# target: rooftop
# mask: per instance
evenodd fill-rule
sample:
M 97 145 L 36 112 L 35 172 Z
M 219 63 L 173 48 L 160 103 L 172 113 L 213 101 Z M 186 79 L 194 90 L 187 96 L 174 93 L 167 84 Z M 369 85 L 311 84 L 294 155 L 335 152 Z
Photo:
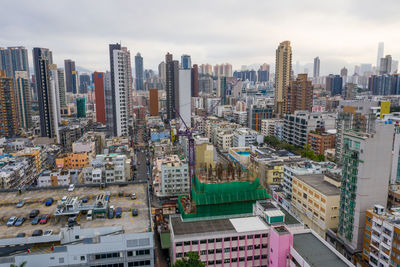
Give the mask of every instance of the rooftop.
M 324 180 L 324 174 L 312 174 L 310 175 L 302 175 L 294 176 L 298 179 L 317 190 L 323 194 L 327 196 L 341 195 L 340 194 L 340 189 L 328 182 Z
M 318 267 L 322 266 L 327 267 L 334 267 L 349 266 L 344 261 L 323 243 L 315 236 L 311 232 L 307 233 L 295 234 L 293 237 L 293 247 L 307 262 L 311 267 Z

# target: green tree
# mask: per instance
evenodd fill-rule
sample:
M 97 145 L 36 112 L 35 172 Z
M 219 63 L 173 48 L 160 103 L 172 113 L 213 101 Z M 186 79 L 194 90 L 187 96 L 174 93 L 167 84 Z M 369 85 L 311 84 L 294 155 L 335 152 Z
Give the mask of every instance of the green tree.
M 317 157 L 317 161 L 321 162 L 324 161 L 325 161 L 325 156 L 322 154 L 318 154 Z
M 174 267 L 205 267 L 205 264 L 200 261 L 198 253 L 194 252 L 188 252 L 187 255 L 187 257 L 177 260 L 173 266 Z
M 23 263 L 22 261 L 22 263 L 18 265 L 14 264 L 11 264 L 10 267 L 25 267 L 27 263 L 25 260 Z

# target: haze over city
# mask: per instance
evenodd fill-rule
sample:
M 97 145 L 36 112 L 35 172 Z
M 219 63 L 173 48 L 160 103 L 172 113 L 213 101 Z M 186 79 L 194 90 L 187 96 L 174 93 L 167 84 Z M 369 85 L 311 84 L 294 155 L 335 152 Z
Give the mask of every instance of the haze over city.
M 400 58 L 400 36 L 396 33 L 400 26 L 400 18 L 397 13 L 400 7 L 400 1 L 389 0 L 382 3 L 371 0 L 337 1 L 223 1 L 79 1 L 27 1 L 3 1 L 1 10 L 18 10 L 18 12 L 4 12 L 0 18 L 1 31 L 0 42 L 3 46 L 24 45 L 30 50 L 33 46 L 48 47 L 54 51 L 56 64 L 61 64 L 65 58 L 71 58 L 76 61 L 77 65 L 93 71 L 107 69 L 107 43 L 120 42 L 134 53 L 139 52 L 144 56 L 144 68 L 155 69 L 168 51 L 174 54 L 191 54 L 193 62 L 214 64 L 225 62 L 233 64 L 233 69 L 240 69 L 242 65 L 250 65 L 268 63 L 274 69 L 275 49 L 281 40 L 290 40 L 293 47 L 293 66 L 298 60 L 302 66 L 299 71 L 302 72 L 305 64 L 310 69 L 314 57 L 319 56 L 321 60 L 321 74 L 335 73 L 345 66 L 352 72 L 354 65 L 365 63 L 375 64 L 377 43 L 381 41 L 385 42 L 385 52 L 396 58 Z

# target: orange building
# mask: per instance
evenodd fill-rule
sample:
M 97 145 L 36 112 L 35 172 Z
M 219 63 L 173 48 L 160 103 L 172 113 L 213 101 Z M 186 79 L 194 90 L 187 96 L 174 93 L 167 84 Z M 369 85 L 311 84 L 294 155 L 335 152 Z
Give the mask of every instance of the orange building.
M 89 158 L 88 153 L 84 152 L 85 153 L 68 153 L 63 155 L 63 157 L 59 158 L 56 159 L 56 164 L 59 169 L 81 169 L 89 166 Z
M 307 145 L 310 145 L 315 154 L 324 154 L 325 150 L 335 148 L 335 134 L 324 133 L 310 132 L 307 136 Z
M 150 89 L 149 92 L 149 102 L 150 102 L 149 106 L 150 116 L 158 116 L 159 111 L 158 96 L 158 89 Z
M 312 82 L 307 79 L 307 74 L 298 74 L 297 79 L 289 82 L 289 86 L 285 87 L 284 92 L 285 90 L 284 99 L 284 110 L 286 114 L 293 114 L 297 110 L 309 111 L 310 112 L 312 111 L 313 95 L 313 87 Z

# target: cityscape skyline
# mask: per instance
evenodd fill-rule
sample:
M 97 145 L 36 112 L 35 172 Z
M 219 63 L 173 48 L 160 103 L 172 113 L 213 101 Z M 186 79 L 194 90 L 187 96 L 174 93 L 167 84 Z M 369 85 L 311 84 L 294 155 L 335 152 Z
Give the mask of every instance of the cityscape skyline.
M 293 47 L 293 65 L 298 61 L 309 70 L 314 58 L 318 56 L 321 60 L 321 75 L 336 73 L 345 65 L 351 71 L 355 64 L 370 63 L 375 65 L 378 43 L 385 42 L 385 52 L 395 58 L 400 58 L 400 52 L 396 47 L 398 36 L 386 33 L 396 29 L 400 21 L 393 12 L 399 4 L 394 1 L 386 6 L 368 5 L 355 0 L 350 3 L 326 6 L 310 1 L 300 4 L 286 0 L 287 5 L 277 5 L 273 3 L 258 3 L 257 11 L 253 9 L 251 3 L 244 7 L 221 1 L 211 7 L 206 3 L 191 5 L 174 5 L 173 11 L 167 3 L 142 3 L 141 12 L 133 4 L 125 3 L 123 10 L 119 10 L 119 5 L 94 5 L 89 1 L 82 4 L 79 9 L 70 7 L 64 3 L 47 3 L 38 8 L 33 3 L 27 2 L 23 3 L 24 9 L 11 20 L 6 13 L 0 20 L 2 26 L 1 46 L 24 45 L 31 52 L 33 47 L 46 47 L 55 52 L 55 64 L 62 66 L 63 60 L 71 58 L 77 65 L 92 70 L 103 71 L 108 70 L 107 43 L 120 42 L 134 53 L 140 52 L 144 59 L 144 68 L 155 70 L 167 52 L 177 55 L 187 54 L 191 55 L 193 63 L 209 63 L 230 62 L 235 69 L 240 69 L 242 65 L 249 65 L 267 63 L 273 66 L 275 48 L 282 40 L 290 40 Z M 77 21 L 72 25 L 63 16 L 73 11 Z M 119 14 L 117 20 L 107 19 L 106 14 Z M 5 8 L 11 9 L 16 8 L 15 3 L 5 3 Z M 97 13 L 88 20 L 84 11 Z M 26 17 L 31 19 L 35 13 L 38 19 L 27 21 Z M 168 19 L 166 26 L 160 23 Z M 208 20 L 203 20 L 206 11 Z M 40 33 L 41 39 L 35 38 Z M 359 40 L 352 43 L 348 40 Z M 172 14 L 167 19 L 166 14 Z M 121 25 L 131 25 L 126 28 Z M 160 8 L 152 9 L 156 5 Z

